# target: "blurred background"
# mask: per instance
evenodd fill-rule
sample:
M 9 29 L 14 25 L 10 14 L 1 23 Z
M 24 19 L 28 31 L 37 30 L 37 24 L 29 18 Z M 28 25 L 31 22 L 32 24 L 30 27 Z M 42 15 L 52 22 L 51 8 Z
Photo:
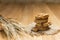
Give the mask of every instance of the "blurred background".
M 51 3 L 60 3 L 60 0 L 0 0 L 0 2 L 5 3 L 22 3 L 20 2 L 24 3 L 35 2 L 40 2 Z

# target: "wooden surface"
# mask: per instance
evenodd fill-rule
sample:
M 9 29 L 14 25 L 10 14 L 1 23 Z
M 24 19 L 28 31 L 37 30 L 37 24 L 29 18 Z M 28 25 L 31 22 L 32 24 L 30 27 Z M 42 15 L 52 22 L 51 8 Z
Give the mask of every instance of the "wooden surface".
M 47 4 L 39 3 L 41 4 L 36 3 L 38 4 L 0 4 L 0 14 L 7 18 L 13 18 L 17 20 L 22 23 L 22 24 L 27 25 L 33 22 L 34 21 L 34 17 L 39 14 L 42 13 L 48 13 L 49 14 L 52 21 L 52 23 L 53 21 L 55 25 L 56 23 L 59 27 L 60 26 L 59 23 L 60 25 L 59 19 L 60 21 L 60 4 Z M 37 39 L 37 37 L 33 40 L 60 40 L 60 33 L 59 33 L 55 35 L 42 35 L 39 37 Z M 7 40 L 5 36 L 3 36 L 3 35 L 0 31 L 0 40 Z M 30 40 L 29 38 L 28 40 Z

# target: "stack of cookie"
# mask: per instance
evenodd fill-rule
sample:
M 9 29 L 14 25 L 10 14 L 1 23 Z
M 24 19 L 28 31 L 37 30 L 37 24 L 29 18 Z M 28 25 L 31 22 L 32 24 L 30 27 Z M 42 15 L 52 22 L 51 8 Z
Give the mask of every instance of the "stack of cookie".
M 50 22 L 48 22 L 48 19 L 49 15 L 43 15 L 41 16 L 39 15 L 35 17 L 35 23 L 36 23 L 35 27 L 31 30 L 35 32 L 41 31 L 45 31 L 51 29 L 49 28 Z

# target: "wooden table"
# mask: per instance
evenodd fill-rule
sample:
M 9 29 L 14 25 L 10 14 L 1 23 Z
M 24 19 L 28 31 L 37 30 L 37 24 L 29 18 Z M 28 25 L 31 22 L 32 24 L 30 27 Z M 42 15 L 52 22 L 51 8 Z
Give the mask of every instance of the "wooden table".
M 48 13 L 50 15 L 50 18 L 54 24 L 57 24 L 58 26 L 60 26 L 60 21 L 59 21 L 60 20 L 60 11 L 59 10 L 60 10 L 60 4 L 47 4 L 45 3 L 43 4 L 43 3 L 35 3 L 36 4 L 32 3 L 31 4 L 29 3 L 29 4 L 0 4 L 0 14 L 3 15 L 4 17 L 6 17 L 6 18 L 12 18 L 15 19 L 25 25 L 27 25 L 31 23 L 34 21 L 34 18 L 37 15 L 41 13 L 44 13 L 45 14 L 45 13 Z M 23 37 L 23 39 L 22 40 L 60 40 L 60 33 L 58 33 L 54 35 L 41 35 L 42 36 L 36 37 L 35 35 L 34 37 L 28 37 L 29 35 L 26 35 L 26 39 Z M 3 33 L 0 32 L 0 40 L 7 40 L 6 37 L 3 35 Z M 57 13 L 57 14 L 56 14 Z M 28 37 L 28 38 L 27 37 Z

